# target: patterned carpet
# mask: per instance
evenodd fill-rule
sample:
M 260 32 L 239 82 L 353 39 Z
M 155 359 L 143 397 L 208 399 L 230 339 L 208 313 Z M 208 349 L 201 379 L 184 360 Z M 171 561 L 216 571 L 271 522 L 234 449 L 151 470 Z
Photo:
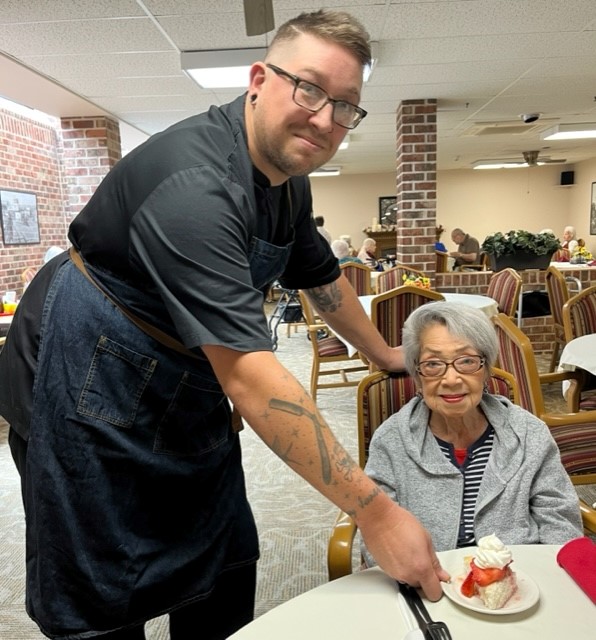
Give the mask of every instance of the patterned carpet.
M 249 495 L 259 529 L 261 545 L 256 610 L 257 616 L 293 597 L 326 582 L 326 544 L 338 510 L 291 471 L 247 428 L 241 434 Z M 44 637 L 24 612 L 24 523 L 18 477 L 8 449 L 6 424 L 0 420 L 0 640 L 37 640 Z M 321 412 L 352 455 L 356 457 L 357 447 L 356 437 L 355 388 L 320 391 L 318 402 Z M 277 357 L 308 389 L 312 352 L 303 326 L 288 336 L 287 325 L 280 325 Z M 168 640 L 167 619 L 163 616 L 147 624 L 148 640 Z M 547 403 L 551 409 L 564 410 L 559 388 L 547 391 Z M 539 359 L 543 371 L 548 358 Z

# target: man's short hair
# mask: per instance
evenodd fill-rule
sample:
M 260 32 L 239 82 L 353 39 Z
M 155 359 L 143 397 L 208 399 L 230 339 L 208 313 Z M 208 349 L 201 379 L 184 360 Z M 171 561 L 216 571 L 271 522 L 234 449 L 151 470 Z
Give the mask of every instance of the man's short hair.
M 370 37 L 363 25 L 353 16 L 347 12 L 322 10 L 308 13 L 303 13 L 281 25 L 277 31 L 268 50 L 273 50 L 278 43 L 295 39 L 301 34 L 309 34 L 335 43 L 349 50 L 359 61 L 363 67 L 371 64 L 371 52 L 369 43 Z
M 323 216 L 316 216 L 314 219 L 317 226 L 320 227 L 324 226 L 325 222 L 325 220 Z

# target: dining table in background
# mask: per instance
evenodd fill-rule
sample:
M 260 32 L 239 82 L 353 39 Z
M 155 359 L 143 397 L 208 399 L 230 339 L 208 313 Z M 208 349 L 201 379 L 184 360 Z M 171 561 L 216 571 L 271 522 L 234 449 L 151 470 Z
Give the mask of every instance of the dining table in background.
M 512 568 L 527 576 L 539 589 L 538 601 L 525 610 L 508 614 L 472 611 L 444 596 L 437 602 L 424 601 L 432 618 L 446 623 L 454 640 L 527 640 L 534 637 L 544 640 L 589 640 L 596 637 L 596 607 L 565 570 L 557 564 L 556 556 L 560 547 L 556 545 L 515 545 L 510 547 L 513 554 Z M 282 638 L 288 640 L 326 639 L 359 640 L 370 638 L 377 640 L 401 640 L 409 630 L 399 608 L 396 582 L 377 568 L 358 572 L 320 586 L 274 608 L 231 636 L 231 640 L 262 640 L 268 638 Z M 471 548 L 437 553 L 442 565 L 454 578 L 464 572 L 463 556 L 471 554 Z M 511 602 L 515 605 L 515 594 Z
M 14 314 L 5 314 L 1 313 L 0 316 L 0 338 L 6 336 L 13 320 Z
M 567 343 L 563 349 L 559 359 L 558 370 L 573 371 L 578 368 L 582 369 L 596 376 L 596 334 L 588 334 L 573 339 Z M 562 388 L 563 395 L 565 397 L 570 385 L 570 381 L 562 381 Z

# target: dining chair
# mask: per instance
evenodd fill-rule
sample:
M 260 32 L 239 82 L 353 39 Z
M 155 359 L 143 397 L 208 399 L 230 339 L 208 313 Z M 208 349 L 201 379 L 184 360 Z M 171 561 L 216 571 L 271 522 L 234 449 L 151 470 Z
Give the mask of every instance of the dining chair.
M 376 287 L 377 294 L 383 293 L 404 285 L 404 276 L 412 275 L 426 277 L 426 274 L 422 271 L 403 264 L 398 264 L 384 272 L 379 273 L 377 280 Z
M 568 301 L 570 294 L 565 276 L 559 269 L 553 266 L 549 266 L 545 275 L 545 280 L 551 313 L 553 319 L 554 339 L 553 349 L 549 369 L 551 372 L 555 370 L 559 357 L 560 350 L 567 342 L 565 335 L 563 323 L 563 306 Z
M 434 301 L 445 301 L 444 295 L 433 290 L 424 289 L 413 285 L 403 285 L 375 296 L 371 302 L 371 320 L 373 324 L 379 331 L 389 346 L 394 347 L 400 346 L 402 342 L 402 328 L 405 321 L 412 311 L 423 304 Z
M 405 372 L 391 372 L 380 370 L 366 376 L 359 382 L 357 395 L 358 451 L 359 465 L 364 468 L 367 458 L 371 438 L 376 429 L 386 420 L 414 397 L 416 389 L 414 380 Z M 328 544 L 328 571 L 329 581 L 352 573 L 353 553 L 353 543 L 357 528 L 353 519 L 344 512 L 339 513 Z M 514 403 L 517 399 L 517 386 L 514 378 L 509 373 L 494 367 L 487 383 L 489 393 L 506 396 Z
M 497 302 L 500 312 L 504 313 L 511 318 L 515 317 L 516 312 L 518 308 L 522 285 L 522 279 L 518 272 L 511 268 L 506 268 L 501 271 L 494 273 L 489 280 L 487 295 L 492 298 Z
M 596 285 L 585 289 L 574 295 L 569 297 L 562 307 L 562 311 L 564 336 L 566 342 L 581 336 L 596 333 Z
M 355 290 L 358 296 L 365 295 L 370 295 L 373 293 L 371 279 L 371 269 L 365 265 L 352 262 L 348 262 L 340 265 L 340 269 Z
M 302 290 L 299 294 L 303 314 L 306 321 L 308 334 L 313 353 L 313 360 L 311 369 L 310 390 L 312 398 L 316 401 L 318 389 L 326 389 L 344 387 L 357 386 L 362 376 L 361 374 L 355 379 L 348 378 L 348 374 L 367 372 L 368 368 L 361 360 L 358 351 L 350 357 L 346 345 L 335 336 L 327 325 L 317 318 L 310 301 Z M 331 382 L 321 382 L 321 378 L 332 376 L 340 378 Z M 334 368 L 327 368 L 328 364 L 333 364 Z
M 440 250 L 435 250 L 436 260 L 436 273 L 444 273 L 448 272 L 448 258 L 449 256 L 448 252 L 438 251 Z
M 462 271 L 485 271 L 489 270 L 489 262 L 488 253 L 480 252 L 477 263 L 465 264 L 460 265 L 459 270 Z
M 546 422 L 560 450 L 562 462 L 575 485 L 596 483 L 596 411 L 579 411 L 579 396 L 584 376 L 581 371 L 560 371 L 539 374 L 533 350 L 529 339 L 517 325 L 506 315 L 501 313 L 491 318 L 496 330 L 499 346 L 498 364 L 500 368 L 512 374 L 517 382 L 519 393 L 519 405 Z M 551 413 L 546 410 L 541 386 L 545 384 L 560 383 L 567 380 L 571 383 L 567 395 L 569 413 Z M 581 506 L 585 527 L 596 534 L 596 511 L 582 501 Z

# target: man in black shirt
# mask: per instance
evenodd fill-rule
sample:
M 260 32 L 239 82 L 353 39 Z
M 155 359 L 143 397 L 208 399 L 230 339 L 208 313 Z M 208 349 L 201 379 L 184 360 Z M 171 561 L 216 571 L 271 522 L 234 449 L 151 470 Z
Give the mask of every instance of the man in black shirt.
M 320 11 L 300 16 L 280 27 L 264 61 L 252 65 L 248 93 L 233 102 L 188 119 L 149 139 L 115 165 L 70 227 L 71 257 L 63 253 L 43 268 L 23 298 L 0 360 L 0 372 L 9 383 L 0 394 L 0 413 L 11 423 L 10 444 L 22 476 L 27 522 L 27 610 L 45 634 L 55 638 L 144 639 L 143 622 L 169 612 L 171 639 L 224 638 L 252 619 L 258 540 L 245 490 L 238 438 L 228 400 L 275 453 L 323 494 L 354 517 L 378 563 L 396 578 L 423 586 L 430 598 L 440 598 L 439 578 L 445 579 L 426 531 L 411 514 L 397 506 L 366 477 L 335 438 L 302 386 L 275 358 L 263 310 L 263 295 L 276 278 L 287 288 L 305 290 L 323 318 L 373 362 L 386 369 L 403 368 L 402 350 L 389 348 L 369 322 L 351 286 L 341 275 L 331 249 L 316 230 L 307 174 L 332 158 L 345 134 L 367 114 L 359 107 L 363 66 L 370 62 L 368 35 L 349 14 Z

